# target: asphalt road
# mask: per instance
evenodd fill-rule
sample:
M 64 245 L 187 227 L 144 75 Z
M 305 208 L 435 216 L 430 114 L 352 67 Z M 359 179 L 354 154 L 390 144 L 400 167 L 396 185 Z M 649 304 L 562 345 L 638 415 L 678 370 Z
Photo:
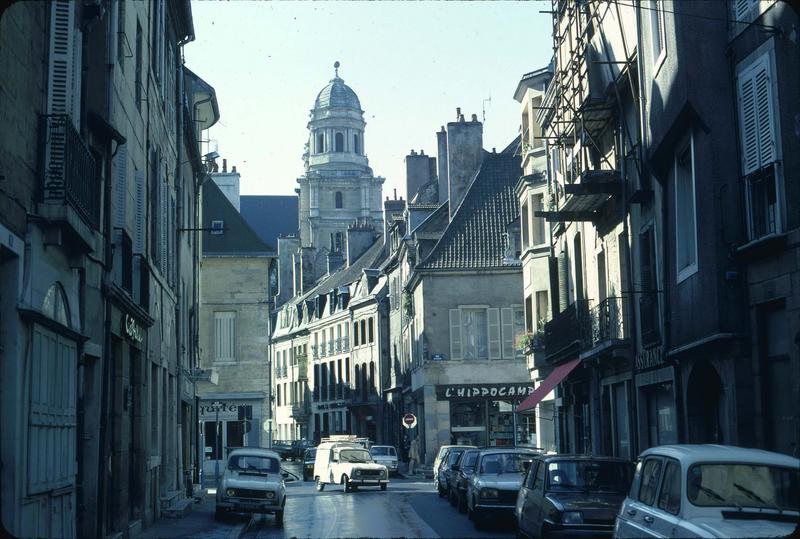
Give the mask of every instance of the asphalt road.
M 342 487 L 328 485 L 323 492 L 317 492 L 311 482 L 287 482 L 287 500 L 283 527 L 276 526 L 273 515 L 259 515 L 254 517 L 243 536 L 248 538 L 363 537 L 376 537 L 385 538 L 408 537 L 477 538 L 486 537 L 509 538 L 516 534 L 511 517 L 505 520 L 488 524 L 485 529 L 478 531 L 468 518 L 449 505 L 446 499 L 439 498 L 430 481 L 392 479 L 387 492 L 374 488 L 361 488 L 351 493 L 344 493 Z M 293 469 L 292 463 L 284 463 L 285 468 Z

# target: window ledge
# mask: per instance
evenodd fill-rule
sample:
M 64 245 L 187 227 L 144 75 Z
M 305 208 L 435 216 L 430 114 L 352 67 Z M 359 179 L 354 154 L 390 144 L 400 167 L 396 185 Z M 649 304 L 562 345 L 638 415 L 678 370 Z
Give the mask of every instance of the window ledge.
M 785 250 L 788 240 L 788 233 L 772 233 L 753 240 L 741 246 L 736 248 L 736 260 L 742 262 L 749 262 L 774 256 Z

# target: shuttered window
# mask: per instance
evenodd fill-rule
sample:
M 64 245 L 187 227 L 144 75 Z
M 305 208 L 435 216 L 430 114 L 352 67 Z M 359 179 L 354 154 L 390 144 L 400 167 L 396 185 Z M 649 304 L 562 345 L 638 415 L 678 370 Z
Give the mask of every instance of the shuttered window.
M 773 96 L 771 58 L 768 52 L 761 56 L 739 73 L 737 80 L 741 137 L 742 172 L 745 177 L 745 198 L 747 206 L 748 234 L 750 239 L 756 239 L 782 230 L 780 211 L 778 181 L 778 170 L 775 165 L 778 157 L 776 136 L 777 128 L 777 120 L 776 103 Z
M 461 318 L 459 309 L 450 309 L 449 312 L 450 338 L 450 353 L 451 359 L 456 360 L 462 359 L 463 351 L 462 351 L 461 328 Z
M 500 309 L 496 308 L 491 308 L 487 310 L 488 324 L 488 349 L 489 359 L 499 359 L 501 356 L 501 339 L 500 316 Z
M 117 150 L 116 160 L 115 205 L 115 228 L 126 229 L 127 219 L 128 180 L 127 157 L 127 143 L 119 146 Z
M 235 312 L 224 311 L 214 313 L 215 331 L 215 361 L 235 361 Z
M 134 233 L 133 250 L 135 254 L 144 254 L 146 242 L 145 216 L 146 206 L 146 183 L 144 171 L 136 170 L 134 174 L 135 188 L 134 225 Z
M 691 134 L 686 141 L 679 146 L 675 154 L 674 165 L 675 191 L 676 260 L 677 282 L 681 281 L 697 271 L 697 243 L 696 210 L 695 175 L 693 139 Z
M 514 344 L 514 312 L 512 308 L 502 308 L 501 311 L 502 337 L 502 354 L 503 358 L 508 359 L 515 357 Z

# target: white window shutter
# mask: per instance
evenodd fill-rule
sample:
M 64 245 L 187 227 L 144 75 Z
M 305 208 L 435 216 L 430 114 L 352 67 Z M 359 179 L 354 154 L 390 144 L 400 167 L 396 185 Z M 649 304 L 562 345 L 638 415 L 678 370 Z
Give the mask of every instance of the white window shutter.
M 146 194 L 145 176 L 144 171 L 135 170 L 135 199 L 134 232 L 133 251 L 137 254 L 144 254 L 146 242 L 145 218 Z
M 759 156 L 760 166 L 763 167 L 773 162 L 776 157 L 774 119 L 770 70 L 769 56 L 765 54 L 762 60 L 758 62 L 753 73 L 755 91 L 756 113 L 759 145 Z
M 488 333 L 489 355 L 489 359 L 500 359 L 501 355 L 500 317 L 500 309 L 496 308 L 490 308 L 487 310 L 488 318 Z
M 515 357 L 514 344 L 513 308 L 502 308 L 501 311 L 502 337 L 502 356 L 506 359 L 511 359 Z
M 456 360 L 462 359 L 462 346 L 461 323 L 460 309 L 450 309 L 449 312 L 450 334 L 450 353 L 451 359 Z
M 75 26 L 74 22 L 75 6 L 70 0 L 57 0 L 51 3 L 51 14 L 48 77 L 48 91 L 47 114 L 67 114 L 72 112 L 72 98 L 70 93 L 73 77 Z
M 739 85 L 739 110 L 741 126 L 742 160 L 743 175 L 748 175 L 759 168 L 759 157 L 757 123 L 756 118 L 755 85 L 750 70 L 740 76 Z
M 69 111 L 73 124 L 77 130 L 80 130 L 81 110 L 81 89 L 82 67 L 82 32 L 77 29 L 73 29 L 72 50 L 73 59 L 71 67 L 69 97 Z
M 116 168 L 117 174 L 115 186 L 116 195 L 114 198 L 116 204 L 115 213 L 115 227 L 123 229 L 126 229 L 127 215 L 127 155 L 127 144 L 123 144 L 118 147 L 116 159 Z

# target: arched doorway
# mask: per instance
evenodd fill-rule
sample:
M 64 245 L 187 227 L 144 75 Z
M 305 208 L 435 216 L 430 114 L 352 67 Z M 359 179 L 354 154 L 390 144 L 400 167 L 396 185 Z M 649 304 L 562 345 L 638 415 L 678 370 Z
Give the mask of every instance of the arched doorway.
M 721 379 L 715 368 L 708 361 L 701 361 L 694 366 L 687 382 L 687 407 L 688 443 L 723 443 L 722 422 L 721 418 L 723 394 L 723 387 Z

